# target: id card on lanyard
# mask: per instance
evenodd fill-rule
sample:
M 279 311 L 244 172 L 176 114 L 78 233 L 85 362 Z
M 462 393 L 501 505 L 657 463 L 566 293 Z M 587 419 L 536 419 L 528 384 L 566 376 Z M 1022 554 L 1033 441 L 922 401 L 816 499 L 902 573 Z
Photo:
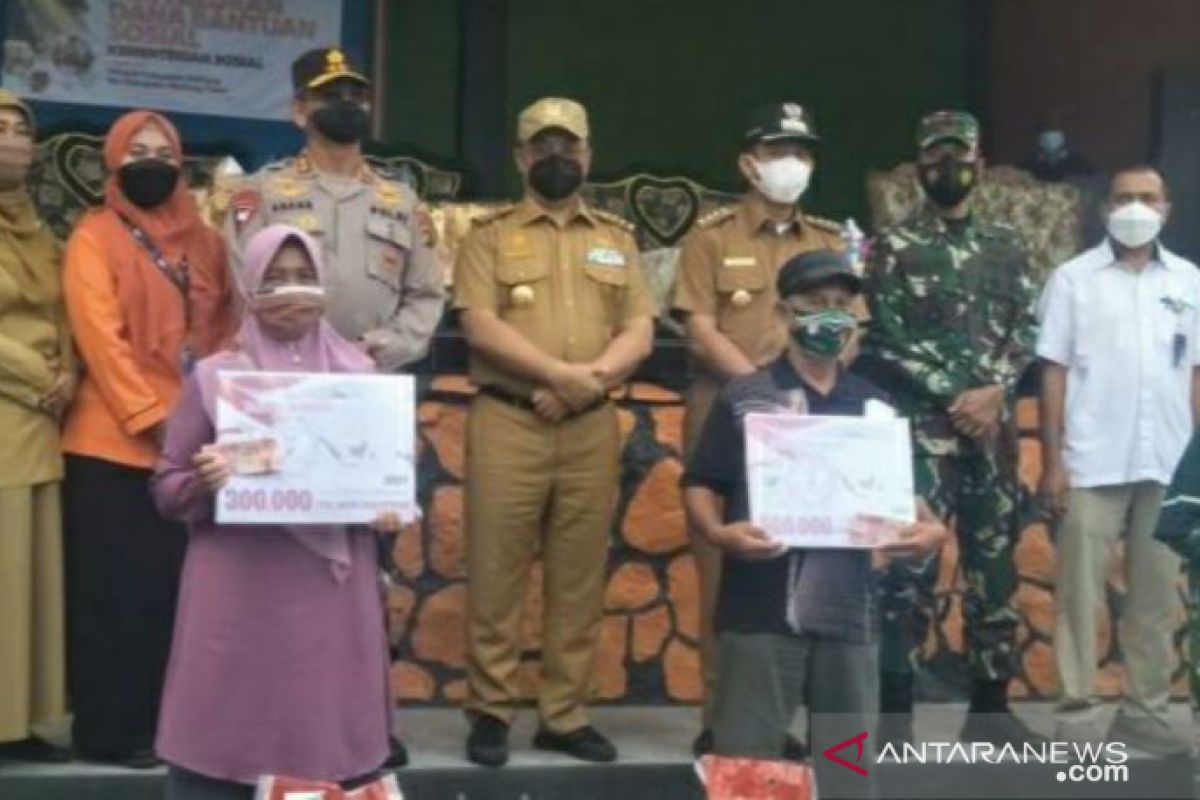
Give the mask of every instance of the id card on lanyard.
M 165 256 L 145 231 L 123 215 L 118 215 L 135 240 L 141 245 L 158 270 L 180 293 L 185 314 L 185 340 L 181 349 L 180 361 L 181 375 L 186 376 L 191 373 L 197 360 L 197 354 L 190 340 L 192 333 L 192 310 L 190 300 L 191 279 L 190 268 L 186 255 L 182 258 L 177 267 L 171 265 Z

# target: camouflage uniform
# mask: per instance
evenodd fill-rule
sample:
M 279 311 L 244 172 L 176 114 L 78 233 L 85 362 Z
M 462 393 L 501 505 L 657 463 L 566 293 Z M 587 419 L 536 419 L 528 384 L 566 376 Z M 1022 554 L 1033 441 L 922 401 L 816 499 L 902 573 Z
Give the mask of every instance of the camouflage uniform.
M 859 368 L 890 394 L 913 426 L 916 489 L 940 518 L 954 521 L 966 587 L 963 614 L 972 677 L 993 682 L 1012 677 L 1014 633 L 1018 618 L 1011 599 L 1018 583 L 1013 557 L 1018 534 L 1016 432 L 1011 413 L 1017 380 L 1033 359 L 1035 286 L 1022 244 L 1016 232 L 970 219 L 950 227 L 930 208 L 908 221 L 880 234 L 868 261 L 865 288 L 871 319 Z M 883 672 L 910 673 L 916 664 L 934 614 L 933 596 L 940 558 L 935 555 L 923 562 L 894 561 L 881 581 L 883 618 L 880 659 Z M 964 390 L 999 384 L 1007 392 L 1001 434 L 995 445 L 984 445 L 958 434 L 947 410 Z
M 1166 544 L 1185 560 L 1188 585 L 1186 639 L 1188 680 L 1193 707 L 1200 706 L 1200 436 L 1193 436 L 1179 464 L 1163 502 L 1155 537 Z

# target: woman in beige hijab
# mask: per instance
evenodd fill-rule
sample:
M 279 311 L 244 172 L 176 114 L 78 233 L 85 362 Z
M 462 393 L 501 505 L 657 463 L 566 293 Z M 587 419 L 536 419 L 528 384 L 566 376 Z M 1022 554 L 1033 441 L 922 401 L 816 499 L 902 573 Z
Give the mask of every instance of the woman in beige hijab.
M 36 211 L 24 184 L 32 161 L 34 118 L 28 106 L 12 93 L 0 88 L 0 758 L 65 762 L 67 753 L 41 738 L 45 730 L 54 728 L 66 717 L 62 541 L 59 489 L 63 471 L 58 423 L 74 392 L 74 361 L 62 303 L 60 247 Z

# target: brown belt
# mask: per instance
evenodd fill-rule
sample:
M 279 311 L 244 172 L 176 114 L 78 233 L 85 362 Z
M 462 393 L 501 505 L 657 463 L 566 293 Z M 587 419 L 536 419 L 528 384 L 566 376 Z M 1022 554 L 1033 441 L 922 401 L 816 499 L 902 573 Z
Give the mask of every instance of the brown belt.
M 531 412 L 536 414 L 536 406 L 530 398 L 510 391 L 502 387 L 494 385 L 485 385 L 478 388 L 481 393 L 512 406 Z M 610 401 L 606 395 L 599 398 L 589 406 L 581 410 L 568 412 L 567 418 L 573 418 L 583 416 L 604 406 Z

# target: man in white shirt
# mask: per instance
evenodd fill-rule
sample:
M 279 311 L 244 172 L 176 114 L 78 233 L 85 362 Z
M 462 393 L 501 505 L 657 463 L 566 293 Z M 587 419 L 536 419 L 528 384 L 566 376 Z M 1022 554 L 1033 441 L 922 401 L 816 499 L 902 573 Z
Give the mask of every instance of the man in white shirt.
M 1043 453 L 1042 502 L 1059 524 L 1055 651 L 1062 692 L 1056 738 L 1093 741 L 1103 739 L 1091 694 L 1097 666 L 1097 617 L 1105 602 L 1105 579 L 1117 540 L 1125 539 L 1126 594 L 1119 634 L 1126 670 L 1125 695 L 1106 738 L 1163 756 L 1189 750 L 1190 740 L 1172 731 L 1166 720 L 1172 661 L 1172 635 L 1178 613 L 1179 559 L 1153 536 L 1165 489 L 1191 435 L 1197 413 L 1200 342 L 1200 274 L 1194 264 L 1167 251 L 1157 238 L 1170 209 L 1165 183 L 1156 169 L 1140 166 L 1114 173 L 1104 211 L 1108 234 L 1106 241 L 1057 268 L 1044 291 L 1040 309 L 1041 329 L 1036 353 L 1043 359 L 1041 413 Z

